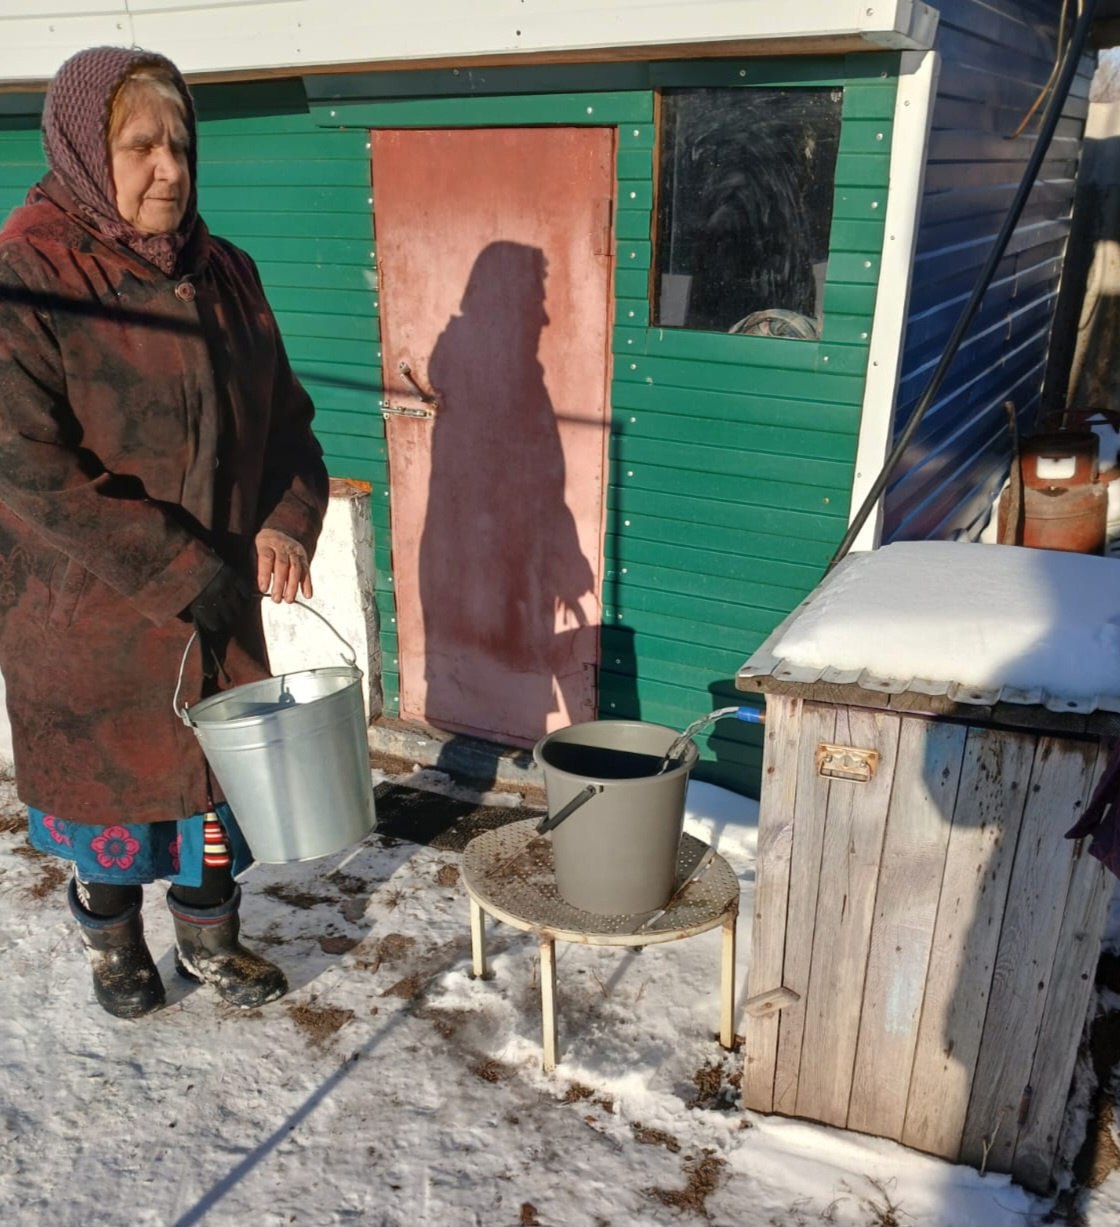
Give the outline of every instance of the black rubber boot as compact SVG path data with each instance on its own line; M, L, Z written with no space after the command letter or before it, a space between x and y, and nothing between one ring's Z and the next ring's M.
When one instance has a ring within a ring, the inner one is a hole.
M278 967L242 946L239 941L240 922L238 912L242 892L237 885L231 899L220 905L206 908L190 906L180 902L170 890L166 899L174 921L177 946L176 969L183 975L212 986L226 1002L241 1008L254 1008L281 997L288 989L287 979Z
M118 1018L133 1019L157 1010L165 1004L164 987L144 939L140 903L135 903L117 915L108 917L95 916L82 907L73 877L68 888L69 908L80 926L81 935L91 966L96 999L104 1010Z

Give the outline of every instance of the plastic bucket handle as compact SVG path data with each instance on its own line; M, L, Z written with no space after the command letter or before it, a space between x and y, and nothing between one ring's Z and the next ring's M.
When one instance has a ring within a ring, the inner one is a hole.
M172 704L173 712L189 727L193 726L187 706L180 708L179 701L187 660L191 647L198 637L197 630L193 630L186 644L180 664ZM291 603L311 613L322 621L347 650L348 654L339 654L346 666L357 667L357 656L353 647L323 614L304 602L297 600Z

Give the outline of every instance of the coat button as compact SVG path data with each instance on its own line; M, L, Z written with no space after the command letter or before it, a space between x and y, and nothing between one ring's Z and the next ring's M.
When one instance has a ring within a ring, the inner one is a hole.
M177 284L174 291L176 297L184 302L193 302L196 296L196 291L194 286L190 281L184 280Z

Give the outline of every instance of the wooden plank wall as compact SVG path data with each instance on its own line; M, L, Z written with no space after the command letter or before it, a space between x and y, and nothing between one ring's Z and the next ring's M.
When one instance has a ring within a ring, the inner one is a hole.
M901 429L924 390L1009 208L1033 145L1041 107L1021 136L1011 139L1051 73L1055 60L1059 6L1046 0L942 0L937 47L943 59L933 117L911 299L897 407L896 430ZM884 540L943 538L979 530L992 497L1006 476L1010 455L1005 400L1016 403L1022 431L1032 428L1039 405L1052 322L1067 238L1092 65L1087 56L1021 220L975 320L941 390L900 465L885 502Z
M743 1095L746 1107L812 1119L881 1136L984 1170L1007 1171L1038 1192L1049 1186L1113 883L1101 864L1062 835L1090 796L1107 754L1096 741L1011 732L774 695L770 700L749 992L753 996L784 987L798 996L779 1013L746 1019ZM827 779L817 771L816 752L822 740L879 752L878 768L869 782Z

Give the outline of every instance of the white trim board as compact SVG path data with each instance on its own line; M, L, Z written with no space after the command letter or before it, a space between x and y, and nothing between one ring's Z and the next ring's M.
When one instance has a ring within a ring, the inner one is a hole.
M415 0L405 5L390 0L84 0L5 0L0 17L0 85L45 82L73 52L98 44L139 45L165 53L187 74L241 73L337 66L400 66L444 60L514 61L527 56L560 60L581 55L609 59L611 49L642 50L730 46L729 54L740 54L743 44L803 43L814 52L826 51L829 40L902 50L932 47L938 19L937 10L919 0L800 0L795 4L777 5L771 0L508 0Z
M882 259L872 326L849 517L850 524L878 476L893 441L896 404L910 294L933 104L936 96L940 59L935 51L902 54L891 149ZM876 548L881 540L883 498L862 527L851 548L858 551Z

